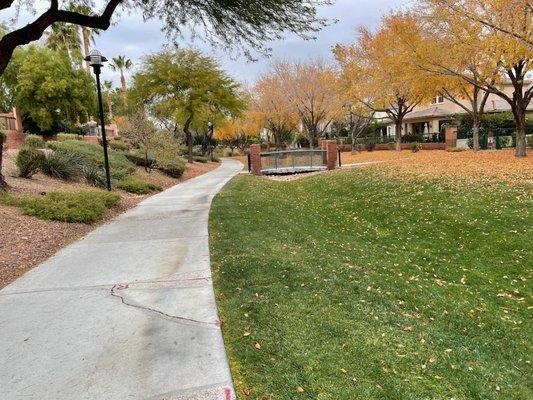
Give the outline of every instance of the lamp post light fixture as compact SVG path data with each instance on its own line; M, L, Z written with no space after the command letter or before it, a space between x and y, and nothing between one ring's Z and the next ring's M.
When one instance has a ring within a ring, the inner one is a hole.
M102 139L102 143L104 151L104 163L106 178L106 182L107 190L111 191L111 181L106 134L105 130L105 126L103 106L101 90L100 77L101 70L104 62L109 61L97 50L92 50L88 56L83 59L87 61L92 68L96 77L96 82L98 99L100 118Z

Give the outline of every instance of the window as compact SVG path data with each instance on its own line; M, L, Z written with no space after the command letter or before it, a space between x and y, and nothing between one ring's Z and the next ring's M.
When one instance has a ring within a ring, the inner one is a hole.
M438 96L436 96L431 102L431 104L443 104L444 102L444 97L440 95Z

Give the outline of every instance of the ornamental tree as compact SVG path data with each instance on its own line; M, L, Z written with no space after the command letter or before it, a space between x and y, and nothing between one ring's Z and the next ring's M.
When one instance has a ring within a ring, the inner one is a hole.
M281 61L273 65L272 73L273 79L278 80L284 91L284 95L293 111L298 117L312 149L317 144L317 140L326 132L330 125L342 112L343 102L338 90L336 70L319 58L305 62L291 62Z
M501 2L494 0L479 2L475 0L468 2L455 2L462 7L468 5L468 15L455 6L451 7L448 1L424 0L421 17L425 20L424 29L427 36L437 35L446 48L453 48L449 58L435 57L425 57L426 65L434 72L459 78L483 91L497 95L508 103L514 116L517 130L515 156L526 156L526 138L525 125L527 108L533 97L533 86L527 81L526 76L533 66L533 46L524 39L531 38L532 20L531 5L527 2L516 0ZM483 20L491 14L491 25L503 27L512 25L514 34L483 24L476 34L469 33L463 29L472 19ZM485 69L484 73L473 75L467 63L473 59L480 60ZM509 85L513 87L511 95L504 88Z
M19 110L25 122L32 121L40 131L50 131L54 125L65 121L73 123L79 120L83 121L96 110L96 98L93 81L90 75L86 70L74 68L67 54L63 52L56 52L44 47L33 46L19 50L14 64L17 68L15 85L12 90L14 94L14 104Z
M286 92L286 88L280 76L271 74L265 74L259 77L252 89L250 104L259 118L262 126L272 134L276 147L279 148L286 145L285 140L288 132L296 131L298 123L298 116L295 110L292 106L290 99Z
M113 15L120 11L137 11L146 19L160 19L164 24L164 31L171 39L179 39L185 31L196 35L198 27L203 27L203 35L207 41L220 46L233 47L246 45L260 52L269 52L264 42L281 38L284 32L295 33L307 39L326 24L325 20L316 17L316 6L322 4L330 4L329 0L253 0L244 2L231 0L184 0L180 1L146 0L105 0L97 3L92 0L49 0L49 7L28 24L21 27L16 27L5 35L0 41L0 75L4 71L17 47L38 40L49 27L55 23L67 23L95 29L105 30L109 28ZM25 7L34 14L37 2L33 0L0 0L0 11L13 8L15 12L21 7Z
M212 58L203 55L197 50L177 50L175 51L163 51L146 57L142 64L139 72L134 75L133 79L132 98L137 102L145 105L160 121L166 121L167 128L170 123L174 128L169 130L175 132L179 129L183 131L188 149L188 162L193 163L193 150L192 127L209 123L208 119L215 115L223 115L229 117L239 114L245 106L242 96L240 85L227 75Z
M401 142L402 126L405 116L409 113L418 105L428 101L436 94L435 80L430 74L416 67L410 58L411 48L398 40L398 32L409 32L416 36L418 31L416 21L399 14L395 14L383 18L380 26L375 33L365 28L359 29L359 37L355 44L347 45L336 45L333 50L335 57L341 68L341 76L346 92L346 97L355 102L363 103L374 112L384 112L395 123L396 135L396 149L401 152Z

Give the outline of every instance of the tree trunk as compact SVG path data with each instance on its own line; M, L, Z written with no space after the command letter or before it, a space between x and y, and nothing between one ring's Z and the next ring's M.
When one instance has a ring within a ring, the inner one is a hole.
M473 132L473 150L477 152L480 148L479 139L479 134L481 122L478 116L474 116L473 123L472 134Z
M188 163L193 163L193 145L192 136L190 131L189 128L193 118L192 114L187 120L184 125L183 131L184 131L187 144L188 148Z
M121 69L120 73L121 89L124 92L126 92L127 89L126 84L126 80L123 72Z
M516 126L517 130L516 137L516 142L515 157L526 157L527 153L526 146L527 148L525 125L525 110L517 110L515 114Z
M404 122L400 119L396 121L395 128L395 135L396 147L396 151L401 151L402 149L401 135L402 133L402 122Z
M146 147L145 149L145 153L144 151L145 159L145 170L146 172L150 172L149 168L148 167L148 151Z
M82 27L82 35L83 39L84 55L86 58L89 54L90 52L90 30L86 27ZM90 71L90 66L88 61L85 61L85 67L87 71Z
M0 132L0 190L1 190L5 189L7 185L3 174L2 171L3 153L4 139L4 134Z

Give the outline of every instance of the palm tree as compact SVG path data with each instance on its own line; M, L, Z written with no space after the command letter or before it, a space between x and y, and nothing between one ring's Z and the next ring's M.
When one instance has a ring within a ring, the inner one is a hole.
M108 107L109 119L111 122L113 118L113 113L112 106L113 104L111 96L111 92L113 84L112 82L113 81L105 80L103 84L105 96L106 96L107 103Z
M119 56L112 59L113 63L109 66L115 71L120 71L121 90L125 93L127 89L126 86L126 82L124 74L124 71L132 68L133 64L131 60L127 58L124 54Z
M65 51L73 62L78 63L81 61L81 43L76 26L75 25L62 22L56 22L51 27L51 31L48 32L46 38L46 46L55 51Z
M85 26L76 26L77 30L81 28L81 32L83 48L83 53L86 58L90 52L90 47L91 43L95 44L94 36L100 34L100 30L96 29L92 29ZM80 4L76 5L71 3L69 10L85 15L93 15L91 8L86 5ZM89 72L90 68L89 62L85 61L85 67Z

